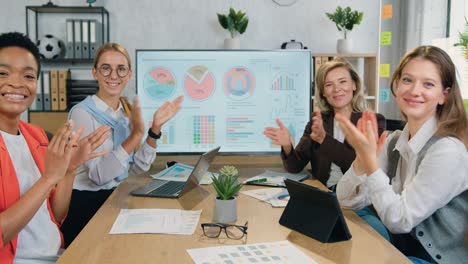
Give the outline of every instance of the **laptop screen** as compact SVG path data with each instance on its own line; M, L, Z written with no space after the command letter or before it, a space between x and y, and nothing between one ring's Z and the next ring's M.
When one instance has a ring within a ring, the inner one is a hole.
M180 195L181 195L191 190L197 186L198 186L202 178L208 170L212 162L216 156L220 148L221 147L218 147L205 153L201 155L191 174L188 178L187 182L182 190Z

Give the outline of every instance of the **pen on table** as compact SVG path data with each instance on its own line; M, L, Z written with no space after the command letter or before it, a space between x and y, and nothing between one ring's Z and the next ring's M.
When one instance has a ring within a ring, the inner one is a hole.
M257 179L248 181L246 181L246 184L250 184L257 183L267 182L267 178L261 178Z

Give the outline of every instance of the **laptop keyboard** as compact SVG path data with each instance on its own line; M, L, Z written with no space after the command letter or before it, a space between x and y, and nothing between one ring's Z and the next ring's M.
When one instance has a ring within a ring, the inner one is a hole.
M185 182L182 182L172 181L165 184L163 185L150 192L149 193L149 194L154 195L167 195L174 194L182 190L182 189L185 184Z

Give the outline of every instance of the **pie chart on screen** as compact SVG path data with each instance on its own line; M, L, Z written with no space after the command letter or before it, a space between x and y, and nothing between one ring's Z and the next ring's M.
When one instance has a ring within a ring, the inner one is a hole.
M191 98L198 101L204 100L208 98L213 94L215 87L215 81L212 73L208 69L208 68L202 65L198 65L191 67L187 72L184 81L184 86L186 94Z
M143 87L147 94L152 98L156 100L164 100L170 97L174 92L176 87L176 83L174 78L172 74L166 69L161 67L157 67L149 71L144 77L144 82Z
M224 79L224 90L227 96L231 98L236 100L240 100L244 99L248 97L253 93L255 84L253 74L245 68L241 67L235 67L230 70L225 74Z

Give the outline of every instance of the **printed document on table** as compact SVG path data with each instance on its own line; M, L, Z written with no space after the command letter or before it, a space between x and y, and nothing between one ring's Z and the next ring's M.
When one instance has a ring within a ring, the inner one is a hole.
M240 245L211 247L194 249L188 249L187 251L195 264L235 263L271 263L294 264L315 264L316 262L288 241L279 241L276 242Z
M187 181L187 180L191 173L194 167L192 166L179 163L177 163L172 166L161 171L155 174L150 175L153 179L157 179L171 181L178 181L183 182ZM216 177L219 175L216 173L212 173L208 171L202 178L200 184L204 185L213 183L211 178L213 175Z
M281 188L265 188L261 189L257 189L245 191L241 191L241 193L269 203L274 207L286 207L290 197L288 192L287 189Z
M112 234L122 234L145 233L177 234L186 235L192 235L197 227L200 218L201 210L195 211L172 209L121 209L121 210L109 233Z

